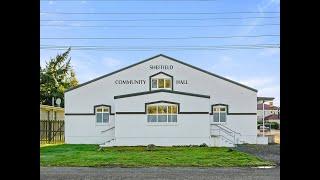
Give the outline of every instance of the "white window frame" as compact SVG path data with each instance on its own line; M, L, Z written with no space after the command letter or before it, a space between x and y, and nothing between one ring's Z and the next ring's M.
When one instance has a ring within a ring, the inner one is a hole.
M153 77L155 78L151 78L151 89L153 90L160 89L164 89L171 90L172 88L172 78L164 77L166 78L162 77L161 78L159 77L160 78ZM164 80L164 88L159 88L159 80L162 79ZM153 85L152 81L155 80L157 81L156 85L157 83L157 87L153 87ZM169 80L170 82L170 87L166 87L166 80Z
M163 103L157 103L155 104L151 104L147 105L146 114L146 121L148 125L177 125L178 123L179 115L178 117L179 108L178 110L179 106L177 104ZM159 114L158 111L158 107L161 106L166 106L167 108L166 114ZM157 108L157 113L153 114L149 114L148 107L150 107L151 106L156 106ZM167 117L167 121L165 122L158 122L158 119L159 115L166 115ZM175 122L169 122L168 119L169 115L176 115L177 119L177 121ZM155 115L157 118L156 122L149 122L148 120L148 116L151 115ZM177 110L177 112L176 113L172 113L172 110L171 113L169 113L168 108L169 107L171 106L176 106Z
M95 123L97 126L110 124L110 107L106 106L102 106L104 105L95 107ZM107 114L108 118L108 121L107 122L103 122L104 116L104 114ZM101 122L97 122L97 118L98 114L101 114ZM98 112L98 109L102 109L102 111L100 112ZM107 109L107 111L104 110Z
M226 124L227 122L227 106L221 105L215 105L217 106L213 106L212 109L212 113L213 117L212 118L212 122L215 124ZM225 113L226 119L225 117L225 122L221 122L221 112ZM218 113L219 121L217 122L218 121L214 121L214 114L217 113ZM214 111L214 108L218 108L218 111ZM225 110L223 111L221 111L221 108L225 108Z

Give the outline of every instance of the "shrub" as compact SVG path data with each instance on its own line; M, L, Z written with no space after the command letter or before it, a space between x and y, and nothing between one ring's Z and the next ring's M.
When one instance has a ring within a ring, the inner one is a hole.
M198 146L200 147L207 147L209 146L205 143L203 143Z
M233 152L234 150L235 149L229 148L228 148L227 152Z
M147 151L151 151L155 150L156 146L153 144L148 144L146 148Z
M270 125L271 123L271 128L274 129L279 129L279 123L275 122L271 122Z

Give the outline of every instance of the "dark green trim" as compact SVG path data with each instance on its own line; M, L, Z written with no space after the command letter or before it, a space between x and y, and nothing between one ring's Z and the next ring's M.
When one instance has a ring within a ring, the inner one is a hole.
M172 104L176 104L178 107L178 114L207 114L210 112L181 112L180 109L180 103L168 101L160 100L162 101L157 101L145 103L145 108L144 112L116 112L116 114L147 114L147 106L151 104L164 103Z
M144 112L116 112L116 114L147 114Z
M209 112L181 112L178 114L209 114Z
M111 105L99 104L100 105L95 105L93 108L93 113L65 113L65 115L95 115L96 113L95 108L96 110L96 107L100 106L104 106L109 108L110 112L109 111L109 115L115 115L115 113L112 113L111 109L112 111Z
M93 113L65 113L65 115L96 115Z
M64 92L67 92L76 89L85 85L103 78L111 75L122 71L140 64L146 62L150 60L158 57L161 56L165 57L169 59L187 66L205 73L216 77L227 81L245 88L251 90L255 92L257 92L257 90L253 88L247 86L234 81L223 77L207 71L194 66L178 60L162 54L160 54L155 56L154 56L147 59L131 65L113 72L110 73L99 77L81 84L75 87L69 89Z
M93 113L65 113L65 115L96 115ZM115 115L115 113L110 113L110 115Z
M159 72L150 76L149 77L149 91L151 91L151 81L152 77L157 76L155 75L163 74L170 77L171 79L171 90L175 90L173 88L173 76L172 76L168 74L163 72Z
M228 113L228 115L257 115L257 113Z
M192 96L206 98L210 98L210 96L206 95L197 94L184 92L176 91L167 90L163 89L161 89L157 90L149 91L134 93L122 95L114 96L114 99L126 98L127 97L138 96L148 94L163 92L166 92L176 94L180 94L190 96Z
M225 104L220 104L222 103L218 104L212 104L211 106L210 115L213 115L213 106L226 106L227 111L227 115L257 115L257 113L230 113L229 110L229 105Z

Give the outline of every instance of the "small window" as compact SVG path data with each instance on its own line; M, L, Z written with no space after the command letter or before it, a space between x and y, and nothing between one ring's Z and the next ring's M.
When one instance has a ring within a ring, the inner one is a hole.
M99 124L104 124L109 123L109 119L110 111L109 107L103 106L98 106L100 107L96 107L96 123Z
M171 88L171 79L165 79L165 88Z
M164 88L164 79L158 79L158 88Z
M214 106L213 109L213 122L219 123L222 122L222 123L226 122L227 118L227 108L224 106Z
M164 123L176 123L177 121L178 107L177 105L165 104L153 104L147 106L147 122L153 123L157 122Z
M153 78L151 81L151 88L154 89L171 89L172 87L172 80L167 78Z
M152 88L157 88L157 79L152 79Z

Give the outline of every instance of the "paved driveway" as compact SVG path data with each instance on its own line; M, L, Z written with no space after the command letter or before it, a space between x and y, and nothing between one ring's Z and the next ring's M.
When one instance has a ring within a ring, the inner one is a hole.
M240 151L255 155L263 159L268 160L274 162L279 166L280 166L280 145L278 144L274 144L276 145L239 145L236 149Z
M164 179L173 180L184 180L188 179L205 180L230 180L234 179L241 180L276 180L280 179L280 168L263 169L251 168L70 168L72 167L64 168L52 167L48 168L42 166L40 176L42 180L54 180L58 179L69 180L73 180L77 179L82 180L101 180L110 179L141 180L145 179L160 180Z

